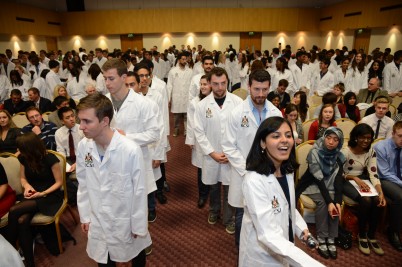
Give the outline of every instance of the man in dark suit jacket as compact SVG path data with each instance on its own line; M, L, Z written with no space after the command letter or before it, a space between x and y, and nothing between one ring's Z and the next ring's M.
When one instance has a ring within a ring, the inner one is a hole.
M38 89L34 87L33 87L28 90L28 94L30 101L29 101L31 106L34 106L39 109L41 114L52 110L52 105L50 100L46 98L42 97L40 97L40 94Z
M8 111L12 116L17 113L21 112L25 112L28 107L32 105L33 104L29 103L31 101L26 101L22 100L22 94L20 90L18 89L13 89L10 95L10 99L4 101L4 109Z
M378 78L371 78L368 83L368 88L364 89L360 89L360 90L357 96L357 102L360 103L365 103L370 104L374 102L375 98L379 96L383 96L387 97L389 101L391 100L388 95L388 91L380 89L380 82Z
M278 86L276 90L270 92L267 97L268 100L272 99L275 95L277 95L281 98L280 99L279 109L284 109L290 102L290 95L286 92L285 92L289 84L287 80L283 79L281 79L278 84Z

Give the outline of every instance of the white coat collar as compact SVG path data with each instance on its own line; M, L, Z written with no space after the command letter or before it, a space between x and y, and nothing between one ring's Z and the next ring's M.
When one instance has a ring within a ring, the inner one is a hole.
M97 148L96 143L93 139L88 139L88 153L90 153L94 159L98 162L100 166L104 165L110 158L111 151L117 150L116 149L116 145L121 137L121 135L117 130L113 129L114 133L111 141L105 152L105 154L103 159L101 162Z

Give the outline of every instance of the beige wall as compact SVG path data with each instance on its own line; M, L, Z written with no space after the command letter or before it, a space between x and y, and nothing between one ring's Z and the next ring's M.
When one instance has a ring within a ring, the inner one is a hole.
M144 48L149 49L156 44L160 52L172 45L176 45L176 48L180 48L182 44L186 45L190 45L192 47L196 46L200 43L206 50L220 50L222 51L231 44L232 44L234 48L238 49L240 41L239 33L190 33L186 34L182 33L171 33L167 34L143 34L143 42Z
M314 45L320 46L321 42L321 36L319 32L308 32L301 31L297 32L266 32L262 34L262 50L267 50L271 51L273 47L278 47L278 43L281 43L283 50L286 45L290 45L292 48L294 50L303 46L308 50Z
M90 36L82 36L76 35L74 36L64 36L58 38L58 48L64 52L73 49L77 51L81 47L85 48L88 52L98 47L105 49L107 48L109 51L113 51L114 48L121 49L120 35L112 35Z
M379 29L372 29L371 34L371 36L369 48L369 53L373 50L377 47L379 47L383 52L386 47L391 48L392 52L392 53L398 50L402 50L402 28L394 26L394 27Z
M321 48L330 49L330 48L335 49L337 48L340 49L344 46L347 46L350 51L353 47L354 41L354 31L352 30L347 30L345 31L334 31L322 32L321 35Z
M47 46L45 37L41 36L21 36L11 35L13 36L7 35L0 35L0 53L4 53L6 49L11 49L12 51L14 56L17 56L19 50L30 51L35 51L39 52L42 49L47 50Z

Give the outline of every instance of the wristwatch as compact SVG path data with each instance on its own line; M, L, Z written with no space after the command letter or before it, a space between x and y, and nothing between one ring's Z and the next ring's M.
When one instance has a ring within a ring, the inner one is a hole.
M43 195L43 197L47 197L47 193L46 195L45 191L42 191Z

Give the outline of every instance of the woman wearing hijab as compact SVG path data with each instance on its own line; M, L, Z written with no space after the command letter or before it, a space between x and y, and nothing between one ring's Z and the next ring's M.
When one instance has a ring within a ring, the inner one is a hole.
M315 215L315 219L317 230L317 239L319 243L318 251L320 255L326 259L330 257L336 260L337 254L335 243L335 239L338 234L338 224L340 219L342 198L343 172L343 166L345 158L341 151L343 143L343 133L339 128L333 127L329 127L324 133L323 137L319 138L315 143L313 147L307 156L308 168L306 172L301 179L296 189L296 196L299 196L301 192L305 195L309 196L316 204Z

